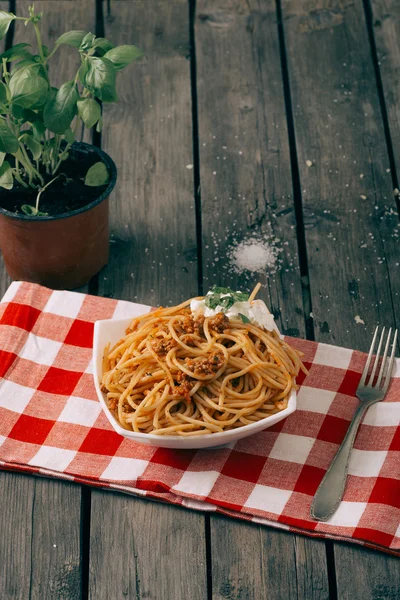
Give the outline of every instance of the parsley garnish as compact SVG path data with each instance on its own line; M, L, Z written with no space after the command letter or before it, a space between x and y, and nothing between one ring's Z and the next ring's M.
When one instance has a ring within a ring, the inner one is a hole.
M223 310L225 312L231 308L235 302L247 302L250 296L246 293L235 291L228 288L213 286L210 291L205 298L205 304L208 308L213 309L217 308L219 305Z
M250 319L245 315L241 313L238 313L243 323L251 323Z

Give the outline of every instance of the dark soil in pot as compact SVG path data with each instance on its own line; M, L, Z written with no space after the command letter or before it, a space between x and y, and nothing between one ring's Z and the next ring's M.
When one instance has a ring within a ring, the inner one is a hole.
M93 202L107 189L107 185L95 187L87 186L83 182L87 172L91 166L100 160L98 153L85 151L81 146L77 145L71 148L69 158L62 163L56 175L63 174L42 193L40 200L40 211L46 213L50 216L55 216L80 209ZM13 213L24 214L21 210L21 206L25 204L35 206L38 191L30 188L24 188L15 182L13 189L9 191L0 188L0 207ZM41 173L46 183L55 177L42 171Z

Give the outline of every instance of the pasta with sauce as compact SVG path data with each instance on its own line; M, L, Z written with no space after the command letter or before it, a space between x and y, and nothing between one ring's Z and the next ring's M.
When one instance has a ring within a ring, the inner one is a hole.
M300 369L306 372L298 352L281 339L277 331L268 331L238 318L228 318L222 311L211 317L193 316L189 307L191 299L175 307L162 308L134 319L123 338L112 348L106 346L103 361L102 391L107 394L108 405L122 427L131 431L164 435L194 436L219 432L246 425L267 417L286 408L292 389L296 389L295 378Z

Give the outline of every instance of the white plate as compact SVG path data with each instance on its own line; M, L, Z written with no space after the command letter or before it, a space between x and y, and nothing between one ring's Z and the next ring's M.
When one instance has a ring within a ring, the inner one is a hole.
M292 391L287 408L278 413L274 414L259 421L239 428L218 433L206 434L196 437L164 436L141 433L125 430L118 422L107 406L107 395L100 390L100 383L102 375L102 363L104 347L110 342L112 346L124 336L127 328L134 317L126 319L96 321L94 329L93 362L94 370L94 381L97 394L103 409L114 430L121 435L134 441L154 446L179 449L201 449L224 445L252 435L265 429L280 421L296 410L296 391Z

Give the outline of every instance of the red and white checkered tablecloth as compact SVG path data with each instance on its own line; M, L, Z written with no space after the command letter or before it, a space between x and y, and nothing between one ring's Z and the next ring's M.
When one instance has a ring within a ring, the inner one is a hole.
M289 341L303 351L310 374L299 378L298 409L293 415L265 431L226 447L202 451L176 451L139 444L119 436L110 426L97 399L92 378L92 346L93 324L97 319L120 318L142 314L150 309L146 306L70 292L54 291L32 284L16 282L11 285L0 304L0 468L65 479L153 498L199 510L215 511L239 518L313 536L351 541L400 555L400 359L396 364L394 376L387 398L369 409L358 432L349 467L349 475L343 501L328 523L319 523L308 518L311 500L345 433L358 402L355 392L365 360L365 355L355 351L297 339Z

